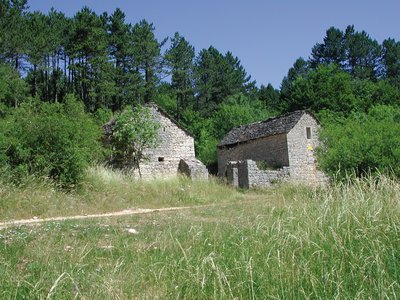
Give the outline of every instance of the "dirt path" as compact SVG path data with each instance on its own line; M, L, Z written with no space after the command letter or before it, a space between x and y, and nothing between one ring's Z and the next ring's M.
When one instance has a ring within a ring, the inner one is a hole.
M0 230L10 226L25 225L30 225L47 222L59 221L74 220L91 219L108 217L125 216L131 215L151 213L156 212L175 211L180 210L198 208L202 208L211 206L213 205L204 205L200 206L173 207L154 209L145 209L141 208L133 209L129 209L116 212L97 214L84 215L68 216L41 218L36 217L29 219L13 220L4 222L0 222Z

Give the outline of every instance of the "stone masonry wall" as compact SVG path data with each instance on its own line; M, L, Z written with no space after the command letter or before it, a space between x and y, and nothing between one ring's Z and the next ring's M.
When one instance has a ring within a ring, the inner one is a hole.
M256 161L264 161L268 164L281 167L290 165L289 164L286 135L284 134L280 134L246 142L242 144L236 145L233 147L225 147L217 149L218 163L218 176L225 176L226 166L229 161L233 161L246 160L250 159Z
M196 159L192 159L188 160L181 159L179 164L178 171L182 174L192 179L193 180L202 180L207 181L209 177L208 171L206 167L203 163Z
M238 163L238 179L239 187L245 188L254 187L265 187L269 186L276 181L285 180L289 178L289 167L284 167L278 170L260 170L258 167L256 162L252 160L246 160Z
M149 160L142 163L141 166L142 178L164 177L169 177L176 176L178 171L179 163L181 159L195 159L194 139L190 135L180 128L167 117L165 115L158 111L156 107L151 106L150 108L153 115L160 123L159 134L159 143L157 147L153 149L148 149L145 153Z
M315 157L314 152L319 143L318 134L319 125L315 119L310 115L306 113L301 118L299 121L287 135L288 152L290 169L291 180L300 182L315 183L315 184L324 182L326 178L322 172L318 170ZM307 139L307 128L309 128L311 136Z
M239 181L238 166L240 162L236 161L231 161L227 163L226 167L226 171L225 173L227 182L235 187L239 187Z

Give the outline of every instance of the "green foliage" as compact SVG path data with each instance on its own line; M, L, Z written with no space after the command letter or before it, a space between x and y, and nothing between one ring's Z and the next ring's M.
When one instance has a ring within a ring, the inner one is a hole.
M170 116L174 117L176 121L181 121L180 115L183 110L182 108L178 108L177 96L173 93L167 90L162 90L161 92L157 94L155 98L155 102L158 106L163 108Z
M303 77L307 75L309 71L309 65L307 61L306 61L301 57L295 61L295 62L292 67L288 70L288 74L283 79L281 85L281 95L283 99L283 100L287 101L286 99L288 96L292 87L294 81L299 77ZM283 106L282 109L287 109L287 107Z
M101 134L100 128L94 122L89 115L84 112L83 105L75 100L73 96L68 96L64 104L52 104L35 101L23 104L0 122L1 131L0 140L0 160L2 165L6 167L16 181L18 181L31 174L40 177L50 178L65 186L78 183L91 162L101 157L101 146L99 142Z
M99 126L102 126L112 119L113 115L112 111L110 109L104 108L99 108L94 114L94 119Z
M374 105L380 104L391 105L400 105L400 90L389 82L385 80L374 82L369 80L353 78L347 72L340 70L337 65L332 64L330 65L320 65L314 70L310 70L306 76L300 76L295 79L286 95L286 98L288 110L305 109L310 109L316 112L325 109L337 112L343 112L348 114L354 111L366 112Z
M140 176L140 163L146 158L145 154L145 150L154 147L158 144L158 135L159 123L151 113L151 110L147 107L139 105L133 109L131 108L126 108L115 120L115 124L111 141L113 149L113 163L123 167L132 164L134 168L138 169Z
M106 28L106 20L87 7L83 7L74 17L70 34L69 46L73 59L69 67L73 72L76 82L74 90L80 97L89 111L94 112L97 108L110 106L111 100L115 94L115 88L113 79L113 71L112 66L108 59L108 38Z
M212 117L214 125L216 136L218 139L222 139L226 133L232 129L239 126L267 119L269 115L268 111L264 107L262 103L256 99L253 100L241 94L229 97L227 101L222 104Z
M349 72L353 78L376 80L379 76L379 72L381 56L381 47L376 40L374 40L364 31L359 32L355 30L354 26L348 26L344 32L336 28L332 27L327 30L323 43L318 43L313 47L310 61L310 65L314 68L322 64L327 65L334 64L339 65L341 69Z
M287 96L287 103L289 111L300 109L310 109L314 111L319 111L323 109L328 109L334 111L350 112L355 108L356 100L356 96L353 91L352 80L351 76L347 73L341 70L335 65L319 65L316 70L310 70L306 76L297 77L294 81Z
M358 177L377 172L382 173L393 174L400 177L400 167L399 163L400 159L400 112L399 108L384 105L371 108L367 114L363 113L357 113L353 114L347 118L342 118L336 122L328 121L323 121L325 125L320 133L320 137L322 144L317 153L320 167L328 174L339 179L343 179L347 176L353 174Z
M323 43L317 43L312 49L310 64L314 68L320 64L331 64L333 63L337 65L343 66L345 59L346 50L344 45L345 41L343 32L337 28L331 27L326 31L326 35Z
M344 35L346 50L346 67L352 76L356 78L373 80L377 79L378 75L379 62L381 53L381 47L376 40L373 40L365 31L357 32L354 28L354 26L348 26L345 31Z
M140 95L144 102L147 103L153 100L155 88L159 81L158 76L160 74L162 66L161 47L165 44L166 40L159 42L156 38L154 33L155 29L153 23L149 23L145 20L143 20L136 24L135 24L132 30L132 48L134 60L133 63L141 75L143 84Z
M4 115L6 108L16 107L27 99L27 87L24 81L20 77L18 73L13 69L7 65L0 63L0 116Z
M86 111L94 112L99 125L111 116L110 111L118 112L128 105L155 101L195 136L197 154L205 162L215 161L215 145L232 127L264 119L273 112L275 115L298 109L308 109L315 112L330 111L341 116L348 116L356 112L365 113L377 104L400 106L400 42L388 37L381 45L364 31L357 31L352 25L343 30L332 27L327 30L323 40L312 48L309 60L297 59L283 80L279 91L268 85L257 88L238 58L229 51L223 53L211 46L196 53L194 47L178 32L173 36L163 55L162 48L168 39L158 41L155 35L155 26L145 20L132 24L128 23L124 12L117 8L110 16L106 13L99 14L85 6L72 17L52 9L46 14L38 12L28 12L27 0L1 0L0 8L0 117L4 116L27 99L27 87L18 72L25 75L25 81L29 86L31 96L46 102L62 102L66 94L71 93L84 103ZM171 83L162 82L163 75L170 75ZM335 119L331 118L330 122L335 123Z
M69 25L66 16L62 13L51 9L47 15L39 12L28 13L26 17L28 26L28 41L26 51L29 58L30 68L27 73L26 80L29 83L31 95L35 97L39 97L45 101L53 101L57 102L63 99L67 91L66 57L63 52L63 44L65 44L66 36L65 31ZM61 64L62 56L64 56L64 72L61 68Z
M281 166L276 165L268 163L267 161L263 160L258 160L260 161L256 161L257 168L260 170L266 171L267 170L276 170L281 168Z
M217 154L216 152L219 141L216 137L214 125L211 119L203 122L196 143L197 156L204 164L209 165L216 163L217 159Z
M283 107L282 108L282 103L280 98L280 94L279 90L275 89L271 84L266 85L268 86L261 85L260 89L258 91L258 97L261 102L264 103L266 109L270 110L271 111L281 111Z
M1 61L10 64L18 71L22 70L23 62L24 61L23 56L25 53L29 36L28 31L27 21L25 17L28 7L27 0L2 0L0 3L0 57Z
M193 75L195 51L193 46L190 45L188 41L186 41L184 37L180 36L178 32L171 39L171 46L164 56L169 66L172 77L171 80L171 85L175 91L177 100L176 111L176 118L179 122L180 116L180 111L188 106L193 101L194 95L194 88Z
M196 100L195 108L201 112L204 117L210 117L220 104L224 102L228 97L240 93L247 94L254 86L254 82L250 81L251 76L248 76L244 68L241 64L239 59L228 52L224 55L220 53L217 49L211 46L207 49L201 50L196 59L195 70L195 78L196 90L198 94Z
M193 110L189 108L182 112L182 122L187 129L196 137L195 143L197 156L207 165L216 163L217 159L216 152L216 146L226 133L235 127L246 124L266 119L271 115L265 108L262 102L258 100L242 94L237 94L227 98L209 118L203 118L201 112Z
M109 52L114 68L114 72L115 94L112 101L112 107L113 111L121 110L127 105L132 105L136 104L136 100L139 96L143 85L143 80L138 70L134 64L135 59L134 54L132 25L126 23L124 12L117 8L114 12L108 19L107 27L109 32Z
M384 70L384 74L387 79L391 82L398 87L400 87L400 42L397 42L393 39L390 38L383 41L382 48L382 61Z

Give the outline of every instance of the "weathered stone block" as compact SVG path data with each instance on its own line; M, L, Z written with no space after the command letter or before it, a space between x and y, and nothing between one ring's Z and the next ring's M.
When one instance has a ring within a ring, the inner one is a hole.
M181 159L179 163L178 171L182 174L187 176L193 180L208 180L208 171L204 164L199 161L200 160L194 159Z

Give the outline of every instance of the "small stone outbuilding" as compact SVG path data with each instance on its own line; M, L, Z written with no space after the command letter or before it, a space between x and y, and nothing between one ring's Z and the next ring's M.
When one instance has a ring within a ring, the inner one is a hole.
M304 111L296 111L277 117L232 129L222 140L217 147L218 165L218 175L227 178L233 185L241 187L266 186L277 180L287 180L317 184L325 181L326 177L317 167L314 151L318 144L318 133L319 123L312 113Z
M158 146L154 148L145 150L146 161L140 163L142 178L146 179L158 177L166 178L175 176L179 173L186 175L194 179L200 179L204 180L208 179L208 170L195 156L194 138L189 132L182 127L167 113L155 104L147 104L150 110L152 115L160 124L158 135ZM115 120L112 120L104 125L103 128L106 136L105 140L112 135L112 130ZM138 176L136 169L131 171Z

